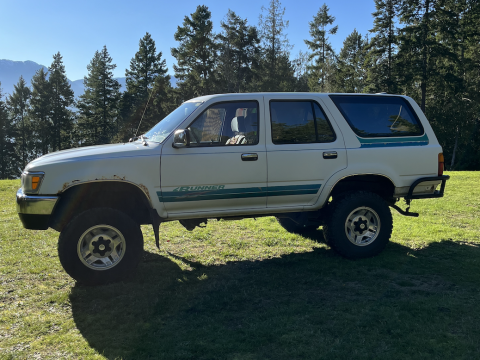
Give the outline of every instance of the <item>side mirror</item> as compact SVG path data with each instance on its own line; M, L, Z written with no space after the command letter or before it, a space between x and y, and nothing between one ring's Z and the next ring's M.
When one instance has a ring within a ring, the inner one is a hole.
M190 144L190 139L188 129L184 129L186 130L176 130L174 134L172 147L176 148L181 148L188 147Z

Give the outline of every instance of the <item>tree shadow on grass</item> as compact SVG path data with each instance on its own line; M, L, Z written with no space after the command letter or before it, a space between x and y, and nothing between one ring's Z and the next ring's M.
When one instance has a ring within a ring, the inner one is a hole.
M269 260L232 262L218 266L205 266L176 257L191 266L191 271L183 271L171 258L148 252L136 273L126 282L100 287L74 286L71 296L73 314L77 327L92 347L109 359L305 359L396 358L455 357L479 354L478 308L480 277L478 269L480 250L477 245L446 240L416 251L392 242L379 257L358 261L346 260L327 248L318 248L312 252L291 254Z

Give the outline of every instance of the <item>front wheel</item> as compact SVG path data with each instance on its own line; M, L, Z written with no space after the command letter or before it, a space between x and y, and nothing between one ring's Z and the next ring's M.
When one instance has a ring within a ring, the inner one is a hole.
M91 285L105 284L123 279L136 268L141 258L143 250L143 236L139 224L125 214L117 210L109 208L95 208L83 212L70 221L59 236L58 250L60 261L66 272L77 281Z
M393 219L389 208L385 201L378 195L374 193L365 191L358 191L347 195L332 203L332 207L325 225L323 229L325 239L337 252L346 257L352 259L357 259L371 257L376 255L384 249L390 238L393 226Z

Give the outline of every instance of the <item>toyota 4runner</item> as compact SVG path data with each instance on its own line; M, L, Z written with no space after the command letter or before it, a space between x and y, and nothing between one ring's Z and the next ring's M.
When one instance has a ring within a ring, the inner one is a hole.
M50 227L60 232L58 247L59 258L66 272L79 282L101 284L121 279L133 270L141 259L143 248L142 224L153 224L157 247L159 243L159 227L162 222L178 220L188 231L210 219L236 220L251 217L274 216L287 231L299 233L322 226L326 241L341 255L353 259L374 256L384 249L392 233L392 217L389 206L407 216L419 216L395 205L401 197L409 204L414 199L443 197L447 176L443 174L444 163L442 150L428 121L416 103L410 97L393 95L293 93L258 93L202 96L185 102L146 133L125 143L71 149L45 155L29 163L21 176L22 186L17 193L17 211L25 228L43 230Z

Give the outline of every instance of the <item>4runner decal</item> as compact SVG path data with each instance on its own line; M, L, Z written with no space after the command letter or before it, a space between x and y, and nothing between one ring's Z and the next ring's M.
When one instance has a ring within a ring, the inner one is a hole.
M225 185L207 185L205 186L186 186L178 187L173 190L175 192L182 191L180 192L187 191L192 191L211 190L224 189L225 187Z
M187 186L178 187L170 191L158 191L157 195L160 202L176 202L191 201L214 200L241 198L299 195L315 194L320 190L321 184L309 184L307 185L290 185L284 186L262 187L236 188L225 188L226 185Z

